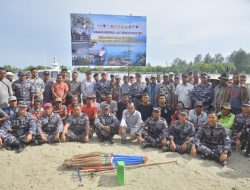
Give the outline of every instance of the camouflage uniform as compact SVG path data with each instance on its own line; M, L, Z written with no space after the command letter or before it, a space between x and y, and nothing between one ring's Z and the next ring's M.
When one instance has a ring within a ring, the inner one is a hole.
M235 118L233 129L232 141L235 142L236 140L236 136L240 131L241 133L240 139L243 145L248 142L249 146L250 144L250 115L246 116L245 116L242 114L237 114Z
M204 156L207 158L213 159L219 161L219 157L223 152L228 154L229 157L231 154L231 141L226 130L222 125L218 124L217 123L215 127L211 127L206 123L201 125L194 139L193 138L193 142L197 147L197 152Z
M112 114L109 114L109 116L101 115L96 119L95 123L96 135L100 138L109 138L114 136L114 134L118 133L118 128L120 123L118 119ZM110 131L109 133L105 131L101 128L102 125L106 126L110 126Z
M42 91L42 95L43 94L45 86L44 81L38 77L36 78L32 78L29 80L34 90L35 95L37 93L41 93ZM39 97L42 99L43 99L43 97Z
M4 117L5 114L8 114L4 112L2 108L0 108L0 118ZM0 121L0 128L1 126L4 121Z
M142 95L145 93L147 93L147 88L146 83L142 82L140 83L137 82L133 83L133 84L129 86L128 95L129 93L129 99L131 103L132 101L135 105L139 105L141 102Z
M46 103L52 103L53 101L53 95L51 89L52 85L54 82L50 79L48 80L45 82L44 81L45 88L44 86L43 98L43 102Z
M70 115L67 119L66 124L70 125L69 126L69 128L66 134L66 137L68 141L79 141L84 142L84 141L86 134L86 127L89 126L89 121L88 117L85 113L81 113L81 115L79 116Z
M96 84L96 88L95 86L96 92L97 102L100 103L105 100L102 99L102 96L107 96L105 95L109 92L111 93L113 89L113 85L110 80L101 80L103 79L99 80Z
M13 115L17 112L17 108L14 108L14 109L9 106L8 107L3 109L4 112L7 113L7 114L9 117Z
M157 120L154 119L153 116L152 116L147 119L146 120L144 124L142 124L141 128L140 128L138 133L142 136L143 139L153 147L159 147L163 146L161 144L162 139L167 137L167 123L165 119L161 117Z
M118 102L120 89L121 88L120 84L114 84L113 87L112 95L112 99Z
M59 132L59 133L62 132L63 126L63 124L61 118L58 114L54 113L53 112L51 116L47 116L46 114L43 114L38 121L38 126L37 130L38 134L36 135L39 135L44 134L47 138L49 143L53 143L54 141L55 134Z
M30 134L35 135L36 133L37 125L36 125L34 117L28 112L26 112L24 116L20 117L17 112L8 119L2 126L0 130L0 136L3 140L6 145L9 146L16 146L23 142L27 135Z
M163 83L159 85L159 94L164 94L166 98L166 101L167 105L172 106L173 106L174 93L175 89L174 83L168 82L163 82Z
M18 103L20 101L25 101L29 103L30 104L33 99L34 95L34 91L35 92L33 87L28 80L20 81L22 80L17 80L13 82L12 87L14 95L14 96L18 97L17 98Z
M195 134L195 131L194 126L191 122L187 121L184 125L179 122L181 121L177 120L170 129L170 139L174 139L173 140L176 145L176 148L177 152L182 153L186 153L182 150L181 145L184 143L188 141L190 141L191 142ZM188 153L191 149L191 143L188 143L188 147L187 151Z
M204 109L206 112L208 111L214 96L214 91L212 85L208 84L204 85L200 84L196 85L195 84L193 91L191 92L191 96L193 103L198 102L196 101L201 101L203 103Z

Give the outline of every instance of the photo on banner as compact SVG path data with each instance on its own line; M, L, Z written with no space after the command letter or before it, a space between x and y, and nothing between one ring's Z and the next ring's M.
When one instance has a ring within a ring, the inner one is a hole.
M113 15L91 14L71 14L71 34L72 56L72 66L77 66L146 66L146 16L125 16Z

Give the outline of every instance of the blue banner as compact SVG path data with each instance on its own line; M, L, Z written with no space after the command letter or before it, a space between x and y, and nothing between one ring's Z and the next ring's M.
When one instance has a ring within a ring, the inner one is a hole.
M72 66L127 66L129 65L134 66L146 66L146 16L124 16L112 15L90 14L71 14L71 31L72 53Z

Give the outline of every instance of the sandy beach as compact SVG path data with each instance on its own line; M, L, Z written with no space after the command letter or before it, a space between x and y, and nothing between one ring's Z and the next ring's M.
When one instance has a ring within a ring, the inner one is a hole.
M18 154L13 151L9 151L4 149L0 150L0 155L1 159L0 166L0 189L5 190L9 189L13 190L48 189L73 190L74 189L124 189L149 190L153 189L158 190L164 189L179 190L192 190L196 189L207 190L213 189L234 190L245 190L250 189L250 168L249 166L250 160L239 154L234 152L230 158L227 166L223 167L217 163L212 161L204 161L197 157L193 158L188 155L180 155L177 153L163 153L157 149L149 148L144 150L134 143L129 143L125 145L120 145L120 139L116 138L117 145L103 144L99 143L95 137L89 144L75 143L63 143L52 145L45 144L41 146L28 147L22 152ZM70 157L75 154L92 152L93 151L111 152L132 155L143 155L149 158L149 163L177 160L175 162L161 165L146 167L125 171L125 186L119 186L116 179L116 173L112 172L104 174L97 174L93 176L88 175L81 172L83 179L81 183L77 174L77 170L70 170L62 167L63 160Z

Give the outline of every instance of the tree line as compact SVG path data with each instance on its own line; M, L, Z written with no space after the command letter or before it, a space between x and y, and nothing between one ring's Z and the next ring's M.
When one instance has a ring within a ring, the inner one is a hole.
M175 58L171 63L165 63L159 66L152 66L151 62L144 66L139 66L141 67L133 66L129 67L130 72L151 73L161 73L172 72L179 73L191 71L202 72L200 71L211 73L221 73L227 71L231 73L235 72L235 71L248 74L250 73L250 53L248 53L242 49L240 49L232 52L229 56L225 57L220 53L218 53L213 56L209 53L204 56L200 54L196 55L193 61L188 62L184 59L179 58ZM79 67L76 69L80 72L84 72L89 69L93 71L104 71L102 70L113 72L128 72L128 67L105 67L99 66L90 68L85 66L86 67ZM21 69L16 67L8 65L4 65L4 68L9 71L16 72ZM39 70L43 70L46 68L43 66L36 66ZM23 70L30 70L33 66L30 65ZM60 66L63 68L68 68L65 66ZM50 69L47 66L46 69Z

